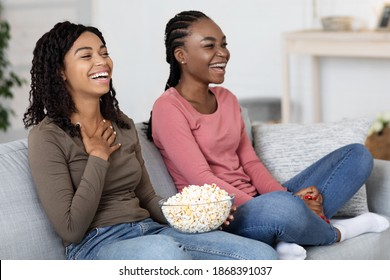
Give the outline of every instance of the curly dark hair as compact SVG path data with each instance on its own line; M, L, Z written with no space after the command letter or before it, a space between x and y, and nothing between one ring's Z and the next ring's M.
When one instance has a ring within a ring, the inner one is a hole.
M180 79L180 65L176 59L174 55L175 49L179 47L184 46L184 42L185 38L189 35L189 30L192 25L202 19L211 19L206 15L199 11L189 10L191 11L184 11L177 14L172 18L168 22L165 29L165 36L166 58L167 63L170 64L170 74L168 80L166 84L165 89L166 90L177 85ZM152 133L152 113L151 111L149 122L145 122L145 129L147 137L151 142L153 140Z
M97 28L80 24L75 24L68 21L58 23L48 32L43 35L37 42L33 54L32 67L30 72L31 76L31 86L29 100L30 104L23 118L23 122L26 128L37 124L47 116L57 125L67 132L72 136L80 136L79 127L71 123L70 118L71 114L77 111L74 103L66 87L65 82L61 76L61 72L64 68L64 57L81 34L85 32L91 32L100 38L104 45L106 45L103 35ZM112 85L112 79L110 82L110 90L100 98L100 107L103 117L117 123L118 126L129 129L129 125L121 119L121 112L116 97L116 93Z

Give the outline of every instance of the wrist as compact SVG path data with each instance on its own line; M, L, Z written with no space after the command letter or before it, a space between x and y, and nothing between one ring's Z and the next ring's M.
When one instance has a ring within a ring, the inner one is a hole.
M102 159L106 161L108 161L109 155L108 157L107 153L105 153L102 151L96 150L94 150L89 153L90 156L94 156Z

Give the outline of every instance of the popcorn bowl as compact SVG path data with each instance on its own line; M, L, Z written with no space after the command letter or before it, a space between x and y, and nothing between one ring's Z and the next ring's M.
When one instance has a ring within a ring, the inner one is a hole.
M229 215L234 201L234 196L230 194L227 198L216 201L187 203L180 204L178 203L174 204L167 199L163 199L159 202L162 211L170 226L179 231L185 233L202 233L212 231L217 229L225 222Z

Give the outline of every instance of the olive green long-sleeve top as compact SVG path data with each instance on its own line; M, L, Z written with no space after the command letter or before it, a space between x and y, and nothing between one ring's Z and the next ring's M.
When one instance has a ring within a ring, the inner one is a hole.
M30 131L28 139L29 162L34 182L42 205L55 230L60 236L65 244L80 242L86 233L93 228L102 227L122 223L139 221L151 216L155 221L165 223L165 220L158 205L160 198L155 193L146 170L142 156L138 136L133 121L123 115L124 120L129 123L131 129L121 129L113 122L113 126L116 133L116 141L122 144L121 148L113 153L107 161L94 156L90 156L86 153L81 139L77 137L72 137L54 123L47 117Z

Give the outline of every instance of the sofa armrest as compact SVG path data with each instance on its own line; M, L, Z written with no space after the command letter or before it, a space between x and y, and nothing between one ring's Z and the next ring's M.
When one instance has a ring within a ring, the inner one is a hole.
M378 159L374 159L374 167L371 175L366 183L367 193L368 207L370 211L390 217L390 161L382 160Z

